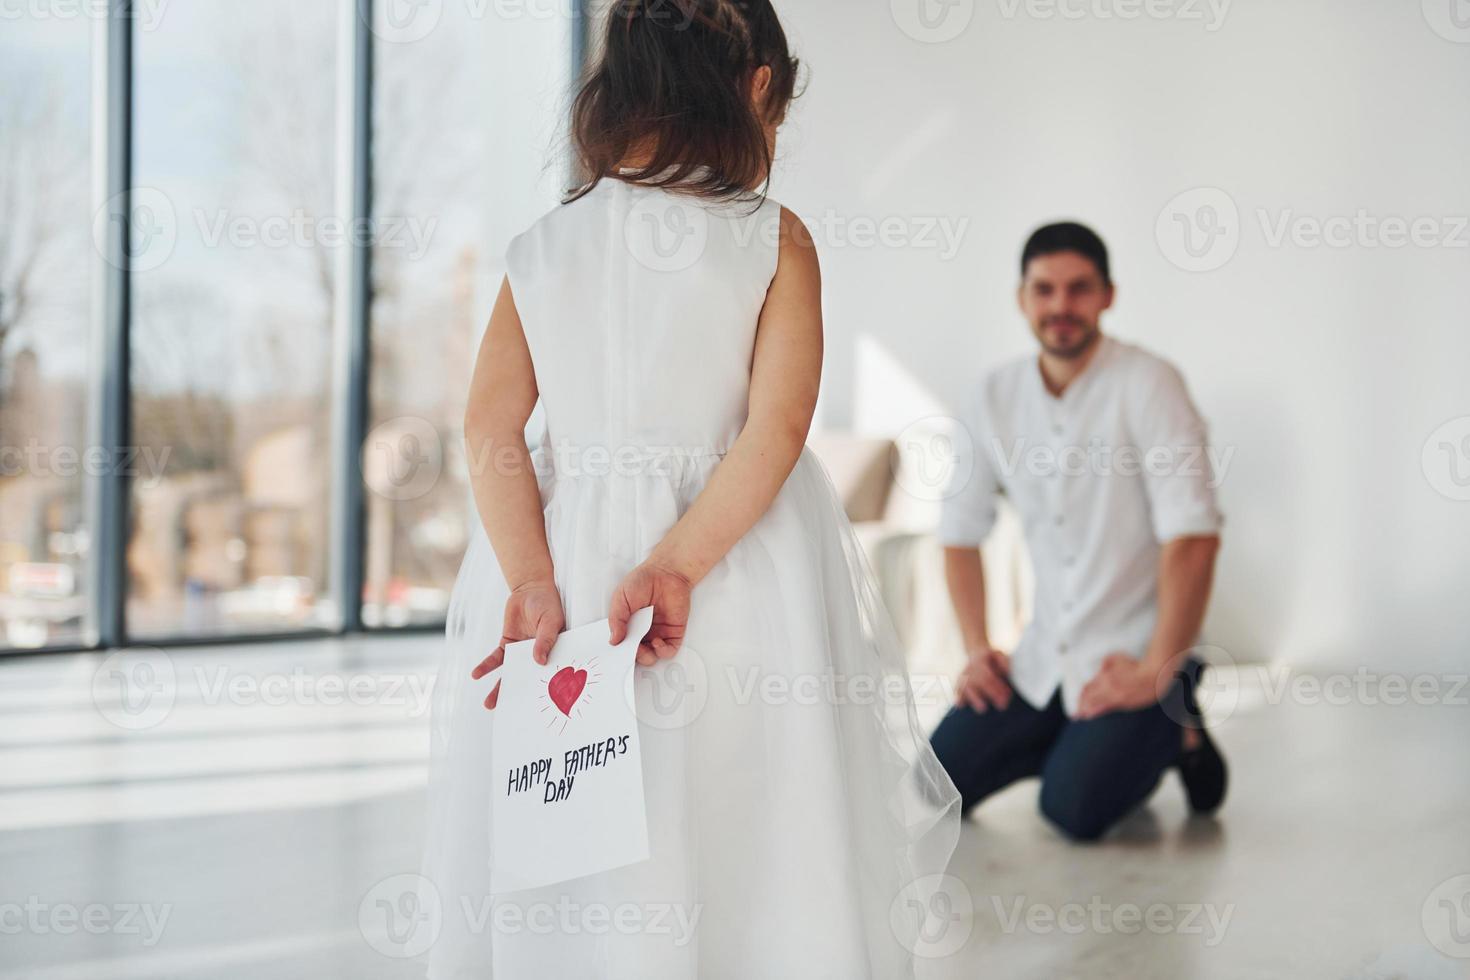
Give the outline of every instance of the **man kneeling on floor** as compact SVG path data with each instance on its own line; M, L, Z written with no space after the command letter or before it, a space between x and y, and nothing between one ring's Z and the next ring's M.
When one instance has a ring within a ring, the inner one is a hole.
M1075 840L1095 840L1151 795L1169 768L1179 768L1193 811L1211 813L1224 801L1226 765L1202 726L1194 695L1203 665L1187 654L1196 641L1209 594L1221 525L1203 424L1175 367L1146 351L1103 335L1098 324L1115 296L1105 245L1091 229L1066 222L1035 231L1023 250L1018 301L1042 349L987 376L979 386L966 421L973 450L973 466L958 467L944 502L940 528L948 586L969 654L955 705L932 736L933 747L962 795L965 810L1020 778L1041 776L1041 812L1063 832ZM993 648L988 634L980 547L995 521L997 495L1003 491L1020 514L1035 575L1034 615L1012 656Z

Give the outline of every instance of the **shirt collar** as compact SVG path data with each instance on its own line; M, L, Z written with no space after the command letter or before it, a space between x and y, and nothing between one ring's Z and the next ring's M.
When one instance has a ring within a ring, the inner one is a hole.
M1033 383L1036 389L1047 403L1057 403L1075 398L1074 392L1084 387L1105 368L1106 363L1114 352L1116 343L1108 334L1101 334L1097 342L1098 348L1080 375L1070 383L1060 396L1054 396L1048 388L1041 367L1039 354L1032 364Z

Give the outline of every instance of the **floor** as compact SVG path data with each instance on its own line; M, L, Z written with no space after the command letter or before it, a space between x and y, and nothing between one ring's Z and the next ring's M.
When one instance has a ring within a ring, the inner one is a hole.
M432 637L420 636L2 660L0 664L0 980L157 980L174 977L384 980L422 976L422 967L384 936L384 883L417 867ZM1272 681L1286 676L1242 669L1215 706L1220 740L1234 764L1231 798L1219 820L1189 819L1173 775L1151 803L1098 846L1065 844L1036 818L1036 783L1017 785L971 815L949 876L929 904L940 927L926 932L926 969L938 978L1335 978L1470 979L1470 692L1444 685L1437 703L1389 706L1372 697L1314 698ZM131 696L121 697L120 675L132 677Z

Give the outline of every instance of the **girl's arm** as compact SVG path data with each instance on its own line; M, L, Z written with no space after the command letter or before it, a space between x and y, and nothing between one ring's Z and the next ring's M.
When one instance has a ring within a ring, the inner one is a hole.
M506 643L535 637L533 657L543 665L565 621L548 548L539 487L523 432L538 397L533 365L508 280L503 282L476 359L464 424L466 450L477 511L510 590L500 644L471 674L477 680L503 664ZM498 682L484 704L493 709L500 691Z
M819 263L811 235L794 213L782 208L778 266L761 313L754 348L747 420L740 434L692 505L640 566L632 571L614 593L610 607L611 643L622 642L632 612L652 603L655 608L652 628L637 657L645 665L676 653L687 625L690 591L764 515L793 469L803 449L815 408L821 373L823 345Z

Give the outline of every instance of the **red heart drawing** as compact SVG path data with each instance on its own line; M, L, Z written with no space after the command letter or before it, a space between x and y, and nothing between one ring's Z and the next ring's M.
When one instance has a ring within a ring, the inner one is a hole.
M575 669L569 666L557 672L551 679L548 686L551 699L558 709L565 715L569 717L571 709L585 688L588 676L587 670Z

